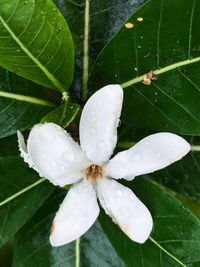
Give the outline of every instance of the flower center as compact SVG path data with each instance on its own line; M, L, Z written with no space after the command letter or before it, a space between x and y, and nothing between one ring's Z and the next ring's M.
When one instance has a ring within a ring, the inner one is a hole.
M95 184L96 184L96 182L97 178L101 178L102 180L103 176L103 172L102 167L94 164L92 164L92 165L88 167L85 171L86 178L87 180L92 179L92 183Z

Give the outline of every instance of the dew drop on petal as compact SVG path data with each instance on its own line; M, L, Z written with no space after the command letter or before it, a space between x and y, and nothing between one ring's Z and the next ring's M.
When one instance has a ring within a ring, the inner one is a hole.
M73 152L65 151L62 156L63 156L64 161L72 161L74 158L74 153Z
M129 215L130 212L128 208L126 207L122 207L121 209L120 207L119 213L120 211L121 215L127 217L125 216Z
M56 162L51 162L51 166L54 167L56 166Z
M116 196L120 196L118 197L122 196L122 192L123 191L117 190L116 194L118 195Z
M91 128L90 130L91 134L95 134L96 132L95 128Z
M103 149L105 147L105 143L102 141L101 140L98 144L98 148L101 149Z
M144 145L147 146L149 146L150 142L149 144L149 141L145 141Z
M132 162L137 162L140 158L140 154L136 154L134 155L130 158L131 163Z
M66 170L65 169L65 168L62 164L60 167L61 172L62 171Z

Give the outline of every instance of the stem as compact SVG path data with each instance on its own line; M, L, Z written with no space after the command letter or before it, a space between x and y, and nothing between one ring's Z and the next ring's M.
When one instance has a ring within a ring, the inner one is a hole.
M75 249L76 251L75 250L76 257L76 261L75 265L76 267L80 267L80 239L79 237L76 241L75 247L76 245Z
M200 145L191 145L191 151L200 151Z
M2 97L14 99L22 101L29 102L35 104L51 107L55 107L56 105L54 103L41 99L34 97L27 96L13 93L6 92L4 91L0 91L0 97Z
M85 19L84 32L84 36L83 53L83 76L82 80L83 84L82 93L82 100L85 101L87 100L88 88L88 82L89 64L89 16L90 4L90 0L86 0L85 3Z
M157 75L158 75L169 71L177 68L183 66L187 65L200 61L200 57L199 57L192 59L190 61L190 59L178 62L165 67L161 69L158 69L152 72ZM138 77L137 77L121 84L121 87L124 88L128 87L139 82L143 81L143 75Z
M24 193L34 187L38 185L46 180L45 178L42 178L40 179L34 183L28 186L15 194L10 197L8 197L8 198L1 202L0 201L0 206L2 206L9 202L10 201L14 199L20 195Z

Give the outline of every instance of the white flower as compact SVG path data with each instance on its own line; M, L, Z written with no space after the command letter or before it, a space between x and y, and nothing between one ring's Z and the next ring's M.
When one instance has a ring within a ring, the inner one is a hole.
M144 243L149 236L152 229L152 218L150 213L143 203L137 198L131 190L111 178L118 179L123 178L131 181L135 176L149 173L163 168L180 159L190 150L190 146L183 138L171 133L159 133L151 135L143 139L133 147L125 151L119 153L109 161L117 142L117 128L121 111L123 98L123 91L119 85L107 85L90 97L83 110L80 121L80 147L64 129L52 123L40 124L34 126L30 133L27 144L27 149L22 135L18 131L19 145L21 154L26 162L39 173L41 177L45 177L55 185L63 186L75 183L70 189L56 215L53 223L50 241L53 246L59 246L70 242L76 239L85 233L92 225L98 217L99 211L96 194L101 204L105 211L129 238L139 243Z

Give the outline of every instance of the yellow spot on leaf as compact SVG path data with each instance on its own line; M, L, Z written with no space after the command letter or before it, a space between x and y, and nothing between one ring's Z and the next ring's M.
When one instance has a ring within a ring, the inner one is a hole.
M130 23L126 23L125 26L127 28L133 28L134 26L134 24L129 22Z
M138 17L137 20L137 21L142 22L143 20L143 18L142 17Z

